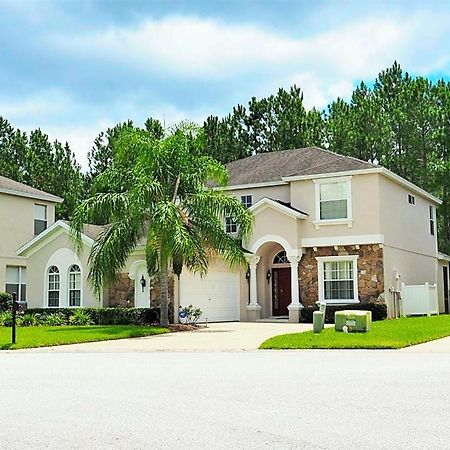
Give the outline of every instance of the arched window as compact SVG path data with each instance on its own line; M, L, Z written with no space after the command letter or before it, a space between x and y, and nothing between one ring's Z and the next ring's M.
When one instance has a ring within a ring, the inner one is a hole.
M283 250L276 254L273 260L273 264L285 264L289 263L289 261L286 254L286 251Z
M51 266L48 271L48 307L59 307L60 289L60 276L59 269L55 266Z
M75 264L70 267L69 272L69 306L74 307L81 306L81 268Z

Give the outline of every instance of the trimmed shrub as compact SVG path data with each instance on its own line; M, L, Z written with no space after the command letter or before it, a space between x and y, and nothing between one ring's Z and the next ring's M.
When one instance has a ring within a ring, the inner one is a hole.
M385 303L381 302L376 302L372 303L361 303L349 305L329 305L326 307L325 322L330 324L334 323L334 315L336 311L347 310L364 310L372 312L372 320L375 321L385 320L387 317L387 307ZM318 307L307 306L301 310L301 317L300 322L305 323L312 323L313 317L313 312L318 310Z
M86 311L82 309L76 309L73 313L69 318L69 324L72 325L76 325L83 326L92 325L93 321L90 314Z
M69 323L70 317L74 315L76 311L82 311L89 315L94 325L132 325L159 324L159 308L123 308L117 307L115 308L62 308L58 309L52 308L32 308L28 309L27 313L32 314L40 314L47 325L51 325L47 321L49 316L56 314L60 316L64 324ZM59 319L49 319L57 321Z
M10 294L2 292L0 292L0 311L11 311L12 309L12 297Z
M10 311L2 311L4 312L0 312L0 326L8 327L12 326L12 312Z
M17 326L27 327L28 326L37 326L42 325L42 323L41 316L37 314L31 314L27 313L23 315L20 315L20 314L16 316L16 322Z
M52 313L42 317L43 324L50 326L62 326L67 324L66 318L64 315L57 313ZM37 313L34 315L39 316Z

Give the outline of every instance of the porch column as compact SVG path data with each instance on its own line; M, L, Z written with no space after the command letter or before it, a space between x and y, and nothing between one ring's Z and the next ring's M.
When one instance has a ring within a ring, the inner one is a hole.
M300 313L303 306L300 302L299 298L298 275L298 268L299 262L302 256L302 252L296 250L292 253L287 255L290 262L291 270L291 303L288 307L289 315L289 322L293 322L298 323L300 319Z
M249 265L250 276L249 281L250 297L250 301L247 307L247 321L255 321L260 319L261 313L261 306L258 302L257 287L257 265L260 260L260 255L253 254L246 256L247 261Z

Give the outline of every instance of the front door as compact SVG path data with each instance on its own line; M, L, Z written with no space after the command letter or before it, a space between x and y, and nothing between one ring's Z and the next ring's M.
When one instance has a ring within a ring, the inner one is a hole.
M273 316L286 316L289 314L288 307L291 302L291 268L272 268L272 312Z
M150 280L146 268L142 267L137 273L135 281L135 308L150 308Z
M448 273L448 267L443 267L444 288L444 297L445 313L449 313L449 300L450 302L449 296L449 292Z

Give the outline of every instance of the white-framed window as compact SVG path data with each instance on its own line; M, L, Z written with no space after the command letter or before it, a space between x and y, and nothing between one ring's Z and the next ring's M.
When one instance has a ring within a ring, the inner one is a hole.
M45 205L39 204L35 204L34 207L34 235L36 236L43 232L47 227L47 206Z
M235 220L229 217L226 217L225 222L225 229L226 233L230 234L234 234L237 233L237 224Z
M415 196L411 194L408 194L408 203L413 206L417 205L416 204Z
M6 266L5 287L5 292L10 294L17 293L17 299L21 301L26 301L26 268L19 266Z
M76 264L74 264L69 268L68 291L69 300L68 305L70 307L77 307L81 306L81 268Z
M59 269L55 266L51 266L48 271L48 282L47 299L48 307L60 307L60 273Z
M436 217L436 210L434 206L433 205L429 205L429 218L430 234L433 236L435 236L436 232L436 223L435 225Z
M351 177L339 177L337 178L320 179L314 180L315 186L315 198L316 212L314 224L318 227L322 225L347 224L350 228L353 222L352 215L351 186Z
M319 257L315 258L318 262L319 300L326 303L333 304L343 304L358 303L358 282L357 255L349 255L347 256Z
M241 195L241 200L242 204L243 204L248 208L250 208L253 204L252 195L243 195L242 197Z

